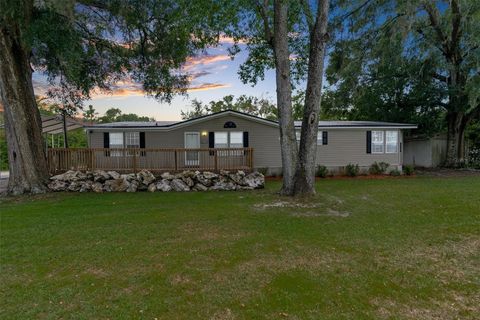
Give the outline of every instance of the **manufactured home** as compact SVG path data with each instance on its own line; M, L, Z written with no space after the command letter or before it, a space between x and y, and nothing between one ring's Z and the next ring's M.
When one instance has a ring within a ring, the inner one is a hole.
M122 122L90 125L86 127L88 138L89 148L81 150L74 157L76 162L85 169L123 170L125 171L147 169L152 171L207 170L244 170L267 169L269 174L280 173L282 169L278 122L231 110L228 110L188 120L171 122L162 121L152 122ZM326 166L332 171L341 171L349 163L356 164L365 169L375 162L385 162L390 164L391 168L401 169L403 162L403 130L414 129L418 126L411 124L365 121L318 121L317 164ZM57 152L49 155L49 161L61 170L62 156L72 162L72 150L67 157ZM300 136L301 122L295 122L298 140Z

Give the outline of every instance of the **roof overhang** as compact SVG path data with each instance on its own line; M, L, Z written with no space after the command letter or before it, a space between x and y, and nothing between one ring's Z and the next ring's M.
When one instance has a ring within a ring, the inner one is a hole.
M390 126L386 125L382 125L374 126L376 125L366 126L357 126L353 125L345 126L321 126L319 125L318 129L417 129L418 127L417 125L413 125L407 124L409 125L392 125ZM296 126L296 128L301 128L301 126Z
M102 126L96 125L85 126L86 130L105 131L116 129L120 129L125 131L129 131L141 129L147 131L169 131L192 125L227 116L235 116L267 125L275 127L278 127L278 123L275 121L266 119L235 111L231 110L228 110L200 117L179 122L167 125L159 126L119 126L111 125L113 126L103 125Z
M113 129L125 131L137 131L140 129L143 131L169 131L196 124L219 118L226 116L234 116L270 126L274 127L278 127L279 125L277 121L266 119L241 112L232 110L223 111L203 116L196 118L161 126L149 125L142 126L96 125L92 125L84 126L86 129L96 131L110 131ZM330 125L332 126L319 125L318 129L416 129L418 125L393 123L390 125L386 124L358 125ZM301 126L296 125L295 128L301 128Z

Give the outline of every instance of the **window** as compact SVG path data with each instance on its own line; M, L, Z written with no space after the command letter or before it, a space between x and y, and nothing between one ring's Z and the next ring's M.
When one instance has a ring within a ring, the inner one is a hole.
M244 144L243 136L243 132L230 132L214 132L214 148L243 148ZM231 156L244 154L242 151L219 151L218 154L220 156L224 156L231 155Z
M227 121L224 125L224 128L236 128L236 124L235 123L231 121Z
M317 136L317 145L323 145L323 136L322 131L318 131Z
M398 131L386 131L386 153L397 153L398 151Z
M317 145L323 145L323 133L322 131L318 131L317 136ZM298 144L299 143L301 138L301 131L295 131L296 136L296 140Z
M124 148L124 137L123 132L110 132L109 135L109 148ZM115 157L122 156L123 152L119 150L115 150L110 153L110 156L117 156Z
M140 146L140 137L139 132L126 132L125 135L125 144L126 148L139 148Z
M214 147L217 148L228 148L228 132L215 132L214 135Z
M372 153L384 153L384 131L372 131L372 140L371 144L372 148Z
M243 132L230 132L230 142L229 147L232 148L243 148Z

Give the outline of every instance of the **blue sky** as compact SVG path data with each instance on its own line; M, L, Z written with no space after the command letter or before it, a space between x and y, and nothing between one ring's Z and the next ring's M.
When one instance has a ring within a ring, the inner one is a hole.
M229 39L223 39L218 47L208 49L205 53L189 59L185 65L184 70L192 75L191 90L188 91L188 96L179 96L174 98L171 104L159 102L152 98L145 97L141 91L139 85L131 83L119 83L118 88L110 94L100 93L92 94L92 100L86 101L85 105L92 104L100 116L108 109L113 107L121 109L123 113L135 113L139 115L152 117L158 120L180 120L180 111L190 109L190 100L194 98L204 102L220 99L226 95L232 94L237 97L243 94L268 98L275 101L275 75L273 70L269 70L266 74L265 80L258 83L255 87L241 82L237 74L240 64L244 62L248 53L243 49L232 62L226 49L233 44ZM45 91L46 85L42 75L34 73L34 87L37 95L41 95Z

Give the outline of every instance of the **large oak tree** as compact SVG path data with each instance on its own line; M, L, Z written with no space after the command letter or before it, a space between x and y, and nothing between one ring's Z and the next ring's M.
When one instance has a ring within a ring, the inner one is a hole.
M344 96L357 97L366 88L372 89L376 87L381 89L377 93L370 91L379 101L392 98L422 108L426 106L431 110L444 109L448 137L446 166L454 166L462 164L465 159L464 151L465 129L472 120L480 116L480 20L480 1L456 0L411 0L407 1L389 0L358 0L344 1L345 10L361 3L361 7L340 24L343 28L336 39L328 74L335 88L339 88ZM383 81L393 85L392 81L398 81L395 96L390 96L380 88ZM389 76L389 79L381 80L378 76ZM416 101L408 102L409 97L416 98Z
M232 32L234 38L245 43L249 54L247 60L241 67L239 73L242 80L254 84L264 77L265 70L273 68L276 74L276 83L278 116L280 128L280 140L283 171L283 183L281 193L285 195L304 195L314 193L316 145L318 126L325 52L328 35L327 31L329 12L329 0L306 1L280 0L247 0L242 2L239 21ZM306 79L305 103L303 113L300 144L296 141L292 103L292 93L294 85L299 83ZM232 54L238 53L239 47L233 47Z
M46 74L51 85L50 95L55 98L66 108L74 108L91 95L92 90L107 90L120 79L141 83L146 93L160 99L170 100L174 94L183 92L188 82L188 77L179 71L183 62L198 50L218 41L218 30L222 29L217 23L224 21L222 11L230 1L214 0L68 0L0 0L0 87L1 101L5 109L5 122L10 169L9 192L15 194L30 192L34 193L45 192L48 174L41 133L41 122L32 84L32 71L37 70Z

